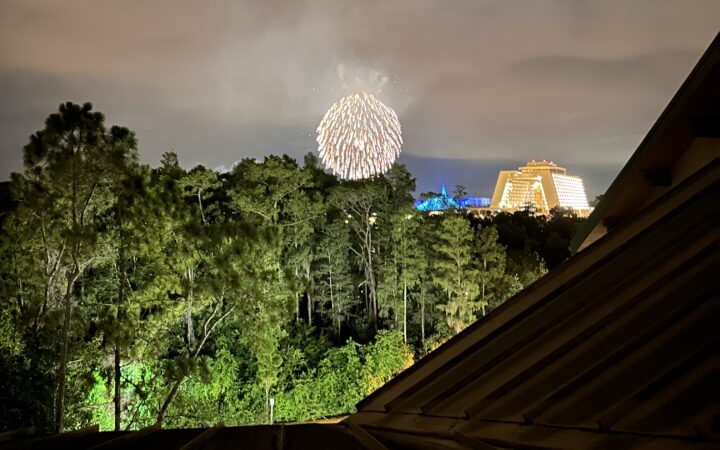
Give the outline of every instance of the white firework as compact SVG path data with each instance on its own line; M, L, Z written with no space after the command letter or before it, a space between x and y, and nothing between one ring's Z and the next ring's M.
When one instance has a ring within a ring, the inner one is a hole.
M330 107L317 129L317 140L322 163L343 179L363 179L387 172L401 152L402 139L400 123L395 112L371 94L363 92L344 97Z

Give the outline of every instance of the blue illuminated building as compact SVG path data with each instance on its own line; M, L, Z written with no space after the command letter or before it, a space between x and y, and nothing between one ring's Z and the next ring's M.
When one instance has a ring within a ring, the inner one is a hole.
M470 197L470 196L461 198L457 201L447 194L445 186L443 186L440 195L423 200L417 200L414 205L415 209L422 211L440 211L452 208L462 209L467 208L482 208L490 206L490 199L482 197Z
M474 197L469 196L461 198L458 202L461 208L485 208L490 206L491 200L490 198L480 197Z

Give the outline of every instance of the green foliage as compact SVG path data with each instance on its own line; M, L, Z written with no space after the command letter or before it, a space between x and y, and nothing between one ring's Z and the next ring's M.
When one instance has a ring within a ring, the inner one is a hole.
M383 266L383 275L379 288L381 299L381 311L392 309L398 329L402 329L404 339L407 343L407 322L409 294L420 282L427 263L419 238L419 232L421 225L419 216L409 205L399 209L390 216L390 236L389 254ZM402 321L402 327L398 326Z
M323 307L323 310L330 321L336 338L339 342L343 324L347 322L356 303L353 293L352 275L349 257L350 249L349 228L343 220L337 220L326 224L322 231L315 254L315 268L314 273L316 282L314 295Z
M277 419L284 421L303 421L311 419L353 413L356 403L386 382L394 375L411 365L413 359L411 350L403 344L401 333L391 331L380 331L372 343L362 346L349 339L344 347L333 348L326 353L316 370L310 370L300 377L290 391L278 395L276 402Z
M242 161L227 175L199 166L186 171L174 152L165 153L157 169L139 164L135 135L124 127L105 127L104 116L86 105L66 103L48 118L43 129L33 134L24 149L25 170L4 185L0 227L0 431L35 426L46 432L98 424L105 430L136 429L158 423L169 428L268 422L268 399L275 398L275 418L282 421L301 421L353 412L356 403L412 363L415 354L423 355L566 259L569 236L581 221L569 211L554 210L548 220L525 213L503 214L477 221L453 210L434 217L411 209L416 180L398 163L386 175L364 181L341 181L322 170L313 154L305 157L303 167L287 156ZM454 195L466 195L460 185Z
M489 227L478 227L475 233L475 260L479 272L480 294L480 305L482 309L482 315L485 316L487 306L496 299L504 300L509 296L507 291L503 292L492 288L500 285L506 276L505 271L506 250L497 242L498 236L497 230L491 226Z
M473 262L472 251L473 232L467 219L458 213L445 218L441 226L439 239L434 248L438 255L434 262L435 273L434 281L448 295L445 303L437 306L445 313L448 326L457 334L475 320L475 312L483 305L476 299L480 293L480 284L482 275Z
M503 212L491 217L486 218L482 221L482 225L494 225L498 231L498 240L507 250L515 255L536 253L548 269L554 268L570 256L569 249L569 243L572 236L584 219L578 218L573 212L559 208L554 208L549 218L542 216L535 216L526 211L518 211L512 214Z

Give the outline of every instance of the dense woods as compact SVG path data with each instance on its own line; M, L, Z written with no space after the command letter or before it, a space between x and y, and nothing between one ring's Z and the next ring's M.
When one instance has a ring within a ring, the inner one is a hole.
M262 161L243 159L225 174L200 166L185 171L173 152L165 153L158 168L139 163L136 136L127 128L106 126L104 116L86 105L63 104L31 138L23 150L25 169L3 186L0 251L0 430L34 426L51 432L99 423L103 429L134 429L158 423L168 427L260 423L270 421L269 398L275 398L273 417L279 421L299 421L352 412L356 402L429 351L499 305L568 257L568 240L580 221L568 211L556 210L547 218L522 212L477 218L455 209L433 216L412 209L415 181L404 166L397 164L386 175L368 181L341 181L323 171L311 153L300 164L288 156L268 156Z

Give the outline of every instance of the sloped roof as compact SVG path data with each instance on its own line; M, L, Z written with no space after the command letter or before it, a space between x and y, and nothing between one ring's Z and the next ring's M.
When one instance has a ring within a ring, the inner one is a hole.
M11 436L3 442L0 438L0 448L11 450L50 448L54 450L87 449L107 450L128 448L160 450L165 449L225 449L229 448L250 449L305 450L339 449L358 450L366 448L361 439L356 436L346 424L308 424L286 425L271 425L236 427L227 427L219 426L208 428L186 429L163 429L152 427L133 432L97 432L97 427L53 436Z
M595 226L613 224L592 244L362 401L351 420L384 442L411 448L720 448L720 398L715 385L720 376L720 345L717 325L720 321L720 298L718 292L718 222L720 203L720 147L715 139L691 174L665 182L696 138L720 139L720 40L718 36L611 187L590 222L574 242L583 242Z
M710 282L718 272L717 200L720 196L720 163L714 162L630 222L614 231L472 326L362 402L352 419L382 440L438 438L448 446L467 437L500 448L624 448L653 444L650 448L710 448L720 446L720 428L717 423L720 401L715 385L720 376L720 345L717 325L720 321L720 302L716 283Z

